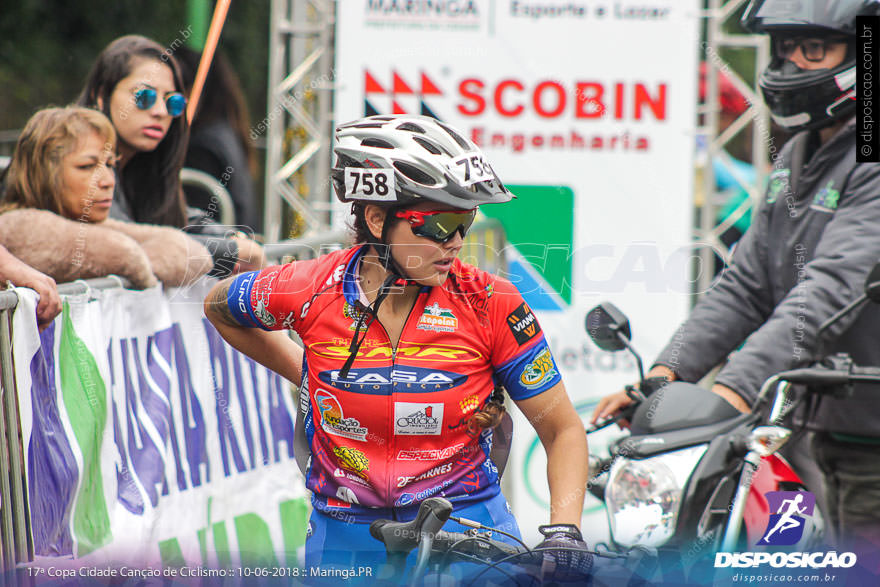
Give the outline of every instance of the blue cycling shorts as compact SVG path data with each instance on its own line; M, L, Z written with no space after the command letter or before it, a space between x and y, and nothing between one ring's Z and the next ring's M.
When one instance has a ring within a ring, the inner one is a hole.
M375 581L386 559L385 545L370 535L369 530L370 521L356 521L353 516L346 516L344 508L339 510L325 513L313 510L309 521L305 549L306 576L316 579L336 579L359 580L364 583ZM453 515L482 523L486 526L505 531L521 539L518 526L505 497L499 493L488 499L454 508ZM386 513L380 510L376 518L384 518L399 521L408 521L414 518L417 510L410 508L403 510L389 508ZM465 532L467 528L450 520L444 526L442 530L452 532ZM519 543L499 533L493 533L492 539L511 544ZM416 553L415 549L407 559L407 568L411 569L415 565Z

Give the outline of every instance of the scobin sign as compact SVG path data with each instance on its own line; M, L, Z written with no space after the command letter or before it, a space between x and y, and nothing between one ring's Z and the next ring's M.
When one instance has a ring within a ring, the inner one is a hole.
M483 206L480 211L503 222L508 242L509 275L538 317L576 404L614 391L637 376L633 361L621 356L614 359L592 346L582 326L587 309L607 298L623 309L632 321L636 346L650 361L685 317L689 305L692 207L699 4L696 0L581 2L563 6L551 3L508 1L395 2L388 0L354 0L340 4L337 26L335 120L339 123L372 114L422 114L436 117L460 129L483 150L490 164L518 199L500 206ZM537 541L536 525L547 521L549 496L542 479L540 504L523 488L524 456L535 434L518 414L506 491L528 540ZM603 514L585 521L586 528L604 525ZM529 469L544 474L541 454ZM340 227L347 219L347 207L338 207Z

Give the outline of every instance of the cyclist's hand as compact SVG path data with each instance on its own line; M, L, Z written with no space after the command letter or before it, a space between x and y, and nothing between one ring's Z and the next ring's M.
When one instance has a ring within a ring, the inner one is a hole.
M236 273L259 270L266 266L267 262L263 247L258 243L245 237L233 236L238 246L238 256L239 260L233 272Z
M587 551L587 547L578 528L571 524L554 524L539 526L539 532L546 538L534 550L543 554L543 560L542 569L545 580L583 582L592 569L593 563L593 555Z
M633 399L628 395L626 391L622 391L603 397L599 402L593 413L590 423L595 425L597 421L601 419L603 420L617 413L621 410L627 407L633 403Z

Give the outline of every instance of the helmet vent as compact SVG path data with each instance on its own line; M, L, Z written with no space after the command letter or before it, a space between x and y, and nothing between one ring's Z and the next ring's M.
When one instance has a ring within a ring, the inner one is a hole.
M393 164L396 169L404 176L413 181L422 185L429 186L435 185L437 182L429 175L411 164L400 161L395 161Z
M425 129L418 125L414 123L409 122L405 122L397 127L397 130L408 131L424 134L426 133Z
M366 138L361 143L362 146L378 148L391 149L395 148L393 144L385 140L377 138Z
M470 145L456 132L450 128L445 125L438 123L438 125L450 135L461 148L466 150L470 149Z
M440 148L428 141L419 137L413 137L414 141L431 153L435 155L439 155L442 153ZM445 154L449 155L448 153Z

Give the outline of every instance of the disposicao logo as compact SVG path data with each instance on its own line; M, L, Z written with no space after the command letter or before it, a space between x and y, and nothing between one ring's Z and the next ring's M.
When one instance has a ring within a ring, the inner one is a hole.
M756 546L790 546L798 543L803 535L807 517L812 517L815 509L815 497L812 493L804 491L774 491L765 494L771 514L766 529ZM853 552L763 552L716 553L714 564L716 568L721 567L752 568L767 564L775 568L827 568L848 568L854 566L858 558Z

